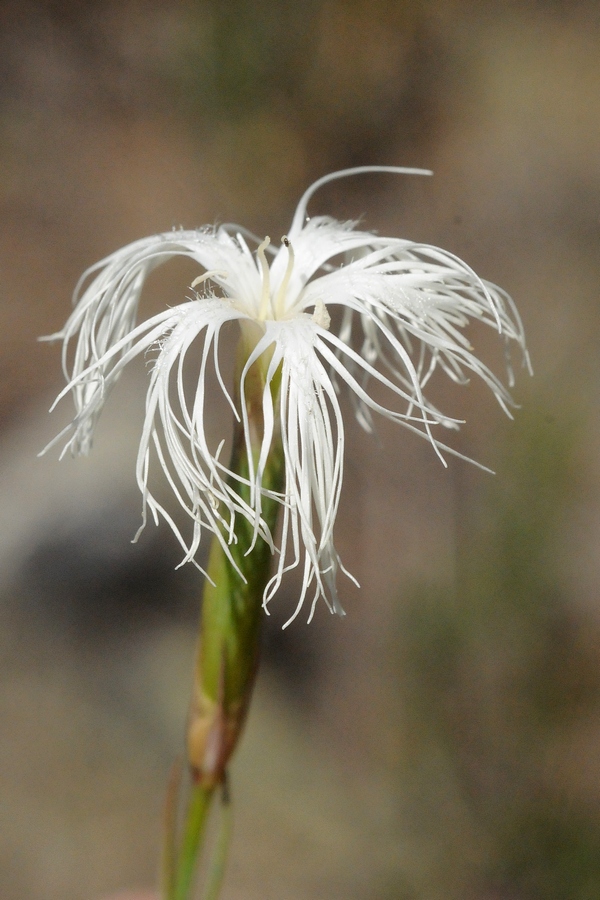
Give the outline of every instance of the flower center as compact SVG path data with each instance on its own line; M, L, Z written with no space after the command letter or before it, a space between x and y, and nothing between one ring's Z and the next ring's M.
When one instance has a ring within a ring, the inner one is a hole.
M286 268L283 278L274 298L271 298L270 268L264 252L270 243L270 239L267 235L256 251L262 277L262 287L259 307L258 318L263 321L268 318L280 319L284 317L286 309L286 293L289 285L294 264L294 253L291 243L285 234L281 239L288 252L288 259Z

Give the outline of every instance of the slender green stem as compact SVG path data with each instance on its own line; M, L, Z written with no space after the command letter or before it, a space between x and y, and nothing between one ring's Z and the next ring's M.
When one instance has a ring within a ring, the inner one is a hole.
M161 897L165 900L173 900L177 861L177 810L182 771L182 764L179 758L173 765L168 783L165 807L164 840L162 852L161 881L162 892Z
M195 784L191 788L177 865L177 870L173 890L173 900L189 900L197 868L198 853L202 840L215 788L208 788Z
M218 900L225 871L225 867L232 833L233 820L232 807L226 782L222 789L222 798L220 814L220 826L208 876L204 900Z

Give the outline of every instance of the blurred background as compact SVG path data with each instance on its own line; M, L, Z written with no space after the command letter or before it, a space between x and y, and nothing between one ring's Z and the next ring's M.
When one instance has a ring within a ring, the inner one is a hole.
M71 415L68 401L49 419L46 410L62 385L59 348L35 340L62 327L80 271L128 241L174 227L237 220L259 235L285 233L297 198L314 179L335 169L368 163L432 167L434 179L368 176L331 184L315 197L311 210L341 218L362 216L366 227L446 247L514 296L525 324L536 377L517 371L515 422L508 421L482 386L434 386L446 412L469 420L453 445L496 471L493 477L452 458L446 471L425 443L383 421L376 440L349 426L345 491L337 532L337 547L363 587L340 583L347 619L331 618L323 604L310 627L300 619L283 633L280 626L295 605L293 580L272 605L255 705L232 776L237 822L223 900L596 900L600 895L600 424L596 398L600 379L600 8L596 0L308 0L302 3L235 0L1 0L0 5L0 771L0 894L4 900L94 900L113 889L154 884L165 782L174 756L181 751L200 584L192 567L174 571L180 553L169 530L152 526L132 545L141 512L133 469L143 407L143 365L122 380L105 412L90 459L35 458ZM193 274L173 263L151 282L146 309L183 300ZM473 341L499 373L504 365L492 335L474 332ZM216 409L214 429L229 428L226 413Z

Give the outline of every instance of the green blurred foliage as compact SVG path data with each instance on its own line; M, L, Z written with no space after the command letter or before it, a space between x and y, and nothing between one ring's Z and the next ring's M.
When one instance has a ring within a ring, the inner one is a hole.
M205 0L191 5L177 52L172 56L172 75L183 113L205 133L225 120L248 125L254 118L267 119L291 130L303 145L311 168L332 168L383 159L398 142L420 150L440 125L450 91L457 86L460 67L458 56L442 37L436 21L436 7L424 2L384 0L310 0L303 4L263 2ZM248 129L244 137L252 139L252 129Z
M398 743L403 815L409 815L417 833L439 843L436 863L426 876L417 877L418 897L505 897L534 900L588 900L600 896L600 817L597 800L574 782L560 758L565 749L575 770L585 767L585 750L578 745L578 734L600 709L600 673L596 624L581 610L565 575L565 524L577 500L581 428L574 413L551 413L532 398L511 427L496 478L480 492L460 496L458 512L459 547L454 587L421 586L404 604L396 652L400 660L399 697L403 734Z
M186 52L182 57L180 76L188 86L187 101L191 107L221 115L240 115L257 109L279 97L284 101L290 101L297 97L315 40L316 20L320 3L313 0L302 4L284 5L281 15L273 15L273 4L262 1L251 3L246 0L230 0L226 4L208 0L195 5L189 16L189 29L186 34Z

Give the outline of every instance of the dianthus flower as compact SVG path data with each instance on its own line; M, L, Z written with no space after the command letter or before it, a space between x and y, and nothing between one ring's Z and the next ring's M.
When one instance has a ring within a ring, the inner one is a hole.
M335 179L367 172L430 174L419 170L388 167L364 167L335 172L315 182L301 198L288 231L278 247L233 225L170 232L135 241L88 269L74 294L75 309L61 332L51 337L63 340L63 367L69 383L58 399L71 391L77 411L74 420L55 440L67 439L63 452L87 453L98 417L121 371L136 357L146 353L151 360L145 417L135 471L143 499L143 516L164 517L185 549L184 561L195 560L204 529L214 534L231 563L240 570L232 551L242 519L253 529L248 554L260 537L275 557L274 572L262 592L265 609L287 569L302 566L302 587L294 617L311 592L311 615L320 596L334 612L343 613L336 591L336 574L341 564L332 539L343 480L345 429L339 398L341 387L349 389L358 421L366 430L372 429L372 413L377 413L427 437L440 456L449 449L438 438L440 427L455 428L459 424L436 409L423 395L427 383L438 367L459 384L479 375L507 413L512 400L501 380L477 358L463 330L473 319L496 330L507 345L516 343L527 360L522 325L512 300L502 289L479 278L468 265L450 253L436 247L362 230L356 221L341 222L326 216L307 217L307 205L318 188ZM150 272L169 259L183 256L195 261L202 270L185 302L140 322L138 318L140 295ZM210 447L205 419L217 398L207 395L206 375L212 368L242 432L247 458L243 471L221 460L225 439ZM239 322L243 351L232 393L221 373L219 342L224 324ZM151 492L148 475L157 462L192 525L187 535ZM264 481L275 444L282 452L283 474L280 489ZM277 504L282 514L281 540L276 546L272 516L264 516L265 504ZM251 372L257 364L263 371L259 391L251 387ZM191 358L197 362L193 389L184 375ZM387 390L389 401L374 399L373 383Z
M439 248L361 230L357 222L340 222L325 216L307 217L307 205L317 189L334 179L369 172L428 174L419 170L388 167L364 167L336 172L317 181L301 197L288 232L277 247L233 225L156 235L128 245L90 268L75 289L75 309L61 332L51 337L63 340L63 367L68 383L58 399L71 391L77 415L55 440L66 442L63 452L88 453L98 416L123 369L136 357L145 356L149 365L149 384L136 470L143 501L142 528L148 516L166 519L185 551L183 561L196 561L203 530L213 533L204 586L186 740L190 779L185 813L179 818L176 777L168 791L162 882L164 900L191 900L198 862L202 857L206 824L216 796L221 795L221 827L209 871L207 895L218 896L230 830L228 765L243 729L259 663L263 614L288 569L301 566L302 584L292 620L311 594L309 621L320 596L333 612L342 613L335 578L342 566L334 545L334 527L342 489L345 433L339 393L347 388L359 423L370 431L375 412L427 438L442 460L451 449L439 440L440 430L459 426L425 398L424 390L437 368L463 384L474 374L484 381L508 414L512 401L506 387L476 355L464 331L472 319L496 330L506 345L517 344L528 364L522 325L509 295L479 278L465 262ZM188 257L200 267L186 301L139 322L138 309L144 282L155 268L173 257ZM208 374L234 415L229 462L223 461L228 436L211 443L206 420L219 396ZM221 330L229 322L238 322L240 333L231 391L221 366ZM150 478L161 469L190 524L182 528L153 493Z

